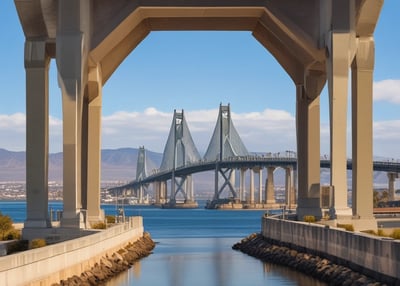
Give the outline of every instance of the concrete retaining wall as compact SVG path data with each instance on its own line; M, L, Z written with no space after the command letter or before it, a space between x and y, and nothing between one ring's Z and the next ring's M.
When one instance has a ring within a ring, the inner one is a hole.
M331 258L336 258L342 262L346 263L353 268L358 271L364 272L377 278L381 278L382 274L391 277L400 278L400 241L386 238L381 238L358 232L351 232L336 228L328 227L302 222L284 220L268 217L262 218L262 233L264 237L306 248L311 252L322 253Z
M75 275L79 275L83 272L89 269L104 256L108 254L110 255L129 242L133 242L142 237L144 232L142 217L132 217L128 223L111 227L106 230L98 231L93 234L83 237L40 248L27 251L3 257L0 257L0 285L8 285L12 286L25 285L50 285L59 281Z

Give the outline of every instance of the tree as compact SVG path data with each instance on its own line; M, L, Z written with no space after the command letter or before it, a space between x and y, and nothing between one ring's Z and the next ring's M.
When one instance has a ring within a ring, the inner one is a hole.
M12 220L9 216L5 215L3 215L0 211L0 233L3 241L5 238L6 233L13 229L13 224Z

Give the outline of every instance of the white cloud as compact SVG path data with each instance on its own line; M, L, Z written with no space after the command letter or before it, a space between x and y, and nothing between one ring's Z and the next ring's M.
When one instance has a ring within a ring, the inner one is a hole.
M400 104L400 79L386 79L388 80L377 81L379 82L374 82L373 90L374 96L374 100L379 101L386 101L397 104Z
M173 114L161 112L154 108L149 108L140 112L130 112L122 111L103 117L102 148L113 149L124 147L136 148L143 145L146 149L157 152L163 152L171 125ZM254 152L280 152L286 150L296 150L295 116L286 111L267 109L261 112L241 113L232 113L233 123L248 150ZM400 142L400 120L392 120L390 121L375 121L373 127L374 145L374 156L382 156L400 158L400 150L396 142ZM214 130L218 114L218 108L208 110L185 111L185 117L197 148L201 153L206 150ZM25 115L21 113L16 113L11 115L0 115L0 129L1 135L0 148L16 151L25 150ZM49 119L50 141L50 152L62 152L62 120L51 115ZM321 154L329 154L329 124L321 124Z
M16 114L8 115L0 115L0 132L11 131L21 133L21 132L25 133L26 118L25 114L21 113L14 113Z
M164 113L159 111L154 108L149 108L140 113L134 112L119 112L103 118L103 135L102 139L104 148L115 148L117 144L121 147L135 147L143 145L148 149L153 151L162 152L167 139L172 120L172 113ZM232 113L232 117L233 123L249 151L264 151L264 152L295 148L295 118L289 113L285 111L267 109L263 112L241 113ZM210 140L215 126L218 115L218 109L213 109L209 110L183 111L196 146L200 152L204 152L208 146Z

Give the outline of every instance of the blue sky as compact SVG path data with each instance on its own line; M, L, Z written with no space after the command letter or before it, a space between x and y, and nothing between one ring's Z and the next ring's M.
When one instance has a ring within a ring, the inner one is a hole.
M295 89L293 83L276 61L248 32L152 32L131 54L116 71L103 88L103 119L102 148L137 147L143 145L149 150L162 152L167 139L174 109L183 109L194 140L200 152L207 148L216 120L219 104L230 104L234 124L249 151L260 152L278 152L286 150L295 150ZM400 0L386 0L375 32L376 56L374 79L374 155L400 159L400 78ZM24 36L12 0L7 0L0 3L0 27L2 35L0 75L1 96L0 113L0 148L16 151L25 150L25 75L23 59ZM50 152L62 151L61 94L58 86L55 65L52 60L50 72ZM321 154L329 154L328 96L325 88L321 96Z

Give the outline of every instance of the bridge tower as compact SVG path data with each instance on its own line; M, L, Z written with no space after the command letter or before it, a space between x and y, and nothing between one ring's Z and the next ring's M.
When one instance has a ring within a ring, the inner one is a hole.
M250 155L249 154L239 135L234 126L231 118L230 105L224 106L220 104L219 112L217 122L213 134L206 152L204 156L204 160L209 161L216 161L215 174L215 191L213 201L215 204L221 198L220 196L223 191L227 189L231 194L234 201L240 200L234 186L233 178L234 174L234 169L224 168L221 164L223 161L233 157ZM220 176L223 180L222 184L218 181Z
M147 177L147 173L146 152L144 146L140 146L139 149L137 161L136 176L136 181L140 182L143 179ZM138 189L135 190L137 196L139 201L139 203L144 203L145 199L144 199L146 194L147 196L148 192L148 184L144 184L140 183Z
M170 196L169 201L166 207L176 207L177 195L180 193L183 197L185 206L196 206L194 199L194 194L192 176L190 175L176 175L174 171L178 168L183 167L193 162L198 162L201 158L192 138L184 116L184 111L178 112L174 109L174 115L167 142L164 149L162 162L160 167L160 171L172 170Z

